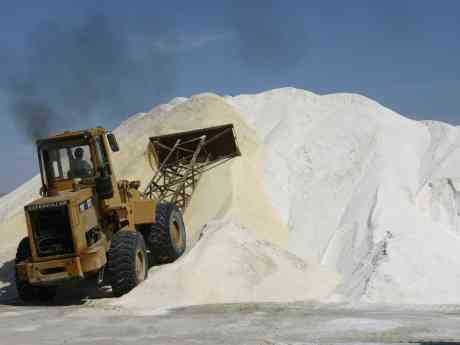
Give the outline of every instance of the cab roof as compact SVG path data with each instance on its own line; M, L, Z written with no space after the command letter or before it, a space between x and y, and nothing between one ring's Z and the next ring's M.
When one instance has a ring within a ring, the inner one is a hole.
M68 138L73 138L83 136L88 137L92 137L105 134L108 132L105 128L101 127L94 127L96 128L91 128L82 130L74 131L64 131L64 132L49 136L48 138L38 139L36 142L37 145L40 145L41 143Z

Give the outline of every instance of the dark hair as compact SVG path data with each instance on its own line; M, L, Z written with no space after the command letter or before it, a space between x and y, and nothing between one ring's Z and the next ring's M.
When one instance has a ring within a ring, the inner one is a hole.
M79 147L75 149L74 154L76 158L82 158L84 154L84 150L80 147Z

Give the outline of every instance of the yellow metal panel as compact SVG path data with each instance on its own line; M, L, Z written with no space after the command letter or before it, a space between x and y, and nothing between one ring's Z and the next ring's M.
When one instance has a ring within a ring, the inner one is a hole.
M107 261L105 251L105 241L103 244L101 240L100 246L94 248L90 251L84 253L81 257L81 263L82 271L86 273L87 272L94 272L98 270L105 265Z
M25 280L27 280L28 276L27 275L27 265L26 263L23 263L16 265L16 273L20 279Z
M98 226L98 221L95 207L93 205L92 207L88 209L83 211L84 212L80 211L80 219L83 225L83 231L86 231L90 229L94 228Z
M33 235L33 230L31 224L30 216L29 212L25 212L25 214L27 229L29 241L31 244L31 251L32 259L35 260L39 259L36 249L35 239Z
M136 200L132 201L132 208L134 211L134 224L147 224L155 222L155 217L156 201L151 199L147 199L145 200Z
M83 272L79 257L74 257L58 260L54 260L45 262L27 263L25 264L29 281L33 284L39 284L50 283L64 279L71 278L83 278Z
M70 277L77 277L82 275L82 269L80 261L78 257L77 256L76 260L70 262L66 264L66 271Z

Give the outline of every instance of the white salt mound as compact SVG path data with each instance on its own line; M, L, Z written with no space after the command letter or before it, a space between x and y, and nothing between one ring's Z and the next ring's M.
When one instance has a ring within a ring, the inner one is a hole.
M339 278L316 266L311 267L303 260L267 242L258 240L251 232L232 222L219 221L209 224L203 237L192 251L177 262L150 271L151 278L137 288L114 303L146 312L155 310L164 306L173 307L199 304L268 301L274 302L317 299L324 299L331 294Z
M397 303L460 303L460 180L457 168L460 164L460 128L437 122L419 122L410 120L362 96L349 94L318 95L298 89L286 88L258 94L224 98L211 94L175 99L148 112L135 115L123 123L116 131L123 151L115 156L117 176L139 179L145 184L152 175L146 152L147 137L156 135L232 122L235 126L243 156L206 174L201 180L185 217L190 236L189 246L197 245L174 264L152 268L149 279L129 294L114 302L129 307L147 309L207 303L309 300L329 301L332 295L334 300ZM0 245L0 259L4 262L12 258L17 241L26 233L21 207L38 191L40 180L36 178L0 200L0 231L9 240ZM203 228L207 233L198 240Z
M300 257L314 259L324 266L341 273L343 281L338 290L345 299L393 303L458 303L460 299L460 276L458 269L460 263L459 214L458 190L454 182L459 175L458 168L460 161L460 132L458 128L435 122L416 122L403 117L373 101L358 95L342 94L319 96L297 89L283 89L252 96L240 96L228 99L258 131L268 155L265 165L266 182L275 207L289 227L289 250Z

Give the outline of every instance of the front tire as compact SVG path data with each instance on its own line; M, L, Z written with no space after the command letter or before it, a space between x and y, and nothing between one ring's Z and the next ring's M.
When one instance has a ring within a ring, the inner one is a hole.
M146 238L147 245L150 252L150 261L152 265L159 264L169 263L174 261L182 255L186 249L186 232L182 214L178 208L174 203L159 203L156 208L156 212L155 223L150 225Z
M23 302L40 301L49 301L55 297L57 288L54 286L34 286L30 284L28 280L21 277L18 273L17 269L15 269L15 279L18 295ZM31 258L31 252L29 238L25 236L20 242L18 246L15 261L16 265L21 262L30 258Z
M136 231L119 231L113 235L111 246L107 254L108 258L107 267L114 296L119 297L127 293L147 278L148 272L148 265L144 239L140 233Z

